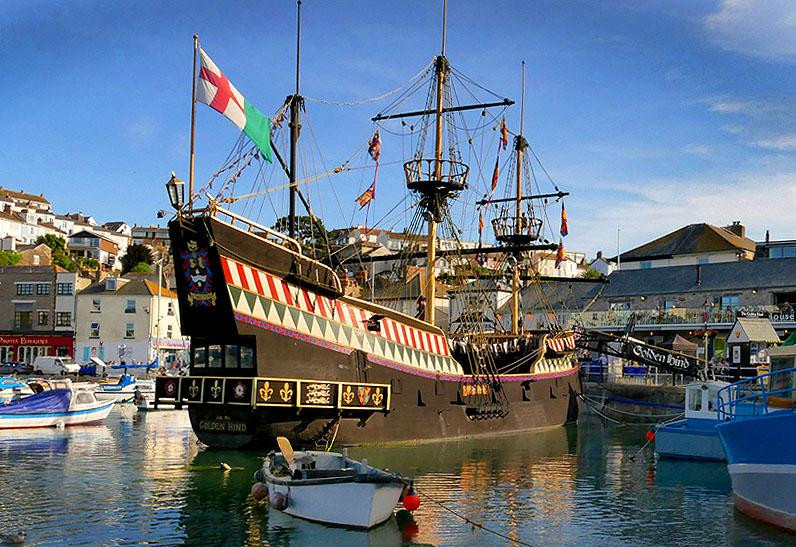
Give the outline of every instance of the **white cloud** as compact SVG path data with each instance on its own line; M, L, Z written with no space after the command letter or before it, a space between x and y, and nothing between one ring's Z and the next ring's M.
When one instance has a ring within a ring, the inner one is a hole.
M599 249L613 255L616 245L616 229L621 228L621 249L627 250L686 225L701 222L722 226L739 219L747 228L747 236L753 239L762 239L767 228L779 238L796 238L796 222L792 214L792 204L796 199L796 163L791 161L786 165L764 162L740 172L669 179L655 179L598 185L581 203L575 195L569 208L571 249L586 252L591 257ZM630 193L631 197L617 198L616 191Z
M771 138L763 139L756 141L754 145L764 148L780 151L796 151L796 133L792 133Z
M717 11L706 18L705 26L712 41L722 48L745 55L773 61L788 62L796 62L796 3L792 0L723 0Z

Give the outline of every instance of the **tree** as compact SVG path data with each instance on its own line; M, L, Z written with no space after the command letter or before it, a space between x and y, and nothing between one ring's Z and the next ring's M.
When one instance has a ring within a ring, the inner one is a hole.
M148 273L150 270L150 265L145 262L140 262L134 266L130 271L130 272L135 273Z
M581 278L588 279L592 279L596 280L599 279L603 279L604 275L597 271L590 266L588 266L586 270L580 275Z
M308 216L304 215L296 217L297 239L306 253L312 255L314 250L314 256L319 259L327 258L328 254L328 245L327 245L329 233L323 224L321 220L316 217L314 221ZM289 233L289 217L279 217L271 228L284 234Z
M126 254L121 257L122 270L122 274L132 271L138 264L143 263L150 265L153 263L154 259L151 249L147 246L142 244L132 244L127 247Z
M59 236L52 234L48 234L40 236L35 240L35 245L44 244L51 249L51 259L53 264L61 267L69 271L74 271L78 268L75 262L67 252L65 239Z
M13 266L20 262L22 255L18 253L7 251L0 250L0 266Z

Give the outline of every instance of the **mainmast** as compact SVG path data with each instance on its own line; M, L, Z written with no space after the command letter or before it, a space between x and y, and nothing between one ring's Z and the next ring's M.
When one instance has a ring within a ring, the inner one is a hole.
M289 123L290 135L289 182L289 212L288 235L292 238L296 238L297 234L296 218L297 172L297 145L301 126L300 123L300 110L303 105L303 98L300 94L300 54L301 32L301 0L297 0L297 36L296 59L296 82L295 93L286 99L290 106L290 119Z
M522 160L524 150L527 146L527 142L524 137L524 117L525 95L525 61L522 61L522 70L521 107L520 127L520 131L515 140L516 160L516 181L515 234L520 235L523 230L523 226L522 222L523 180ZM514 255L517 259L513 271L512 280L511 333L515 335L519 334L520 324L519 295L520 295L520 267L519 252Z
M437 84L436 95L435 130L435 147L434 180L440 180L442 172L443 102L443 90L448 66L445 56L446 34L446 16L447 0L443 0L443 9L442 45L440 54L435 61L436 80ZM428 223L426 283L426 313L425 320L433 325L435 321L436 282L435 277L437 219L431 214Z

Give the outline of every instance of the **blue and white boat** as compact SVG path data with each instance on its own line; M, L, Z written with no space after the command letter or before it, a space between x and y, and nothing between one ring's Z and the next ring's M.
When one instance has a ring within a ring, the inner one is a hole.
M727 420L716 427L726 453L735 506L747 515L796 533L796 367L796 347L790 346L770 349L772 372L735 383L720 391L718 401L720 415ZM745 416L736 412L742 405L753 405L755 416Z
M136 389L138 389L144 399L154 401L155 385L154 380L144 380L138 379L128 374L123 374L117 383L113 384L108 383L99 385L95 391L96 398L101 401L109 400L119 402L133 399Z
M103 402L97 400L92 391L76 388L71 386L68 388L52 389L1 405L0 406L0 429L7 429L79 425L102 421L107 417L113 406L113 401Z
M685 418L659 425L655 433L656 453L663 458L679 458L712 461L724 461L725 455L716 429L719 419L717 408L717 396L720 390L730 384L719 381L707 381L688 384L685 389Z
M6 403L29 396L34 394L34 391L25 383L13 377L0 377L0 404Z

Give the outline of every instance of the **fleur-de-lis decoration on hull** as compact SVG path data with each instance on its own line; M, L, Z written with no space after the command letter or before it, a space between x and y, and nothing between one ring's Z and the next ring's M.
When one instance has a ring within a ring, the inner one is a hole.
M222 388L219 384L219 380L215 380L214 384L210 391L213 397L214 398L218 398Z
M200 388L196 381L197 380L193 379L191 385L188 390L191 397L191 398L195 398L198 394Z
M383 399L383 395L381 392L381 388L377 387L372 397L372 402L373 402L375 406L380 406Z
M348 405L349 404L353 401L355 394L352 390L351 386L349 385L348 385L343 393L343 398L344 402Z
M293 395L293 391L290 387L289 383L285 382L283 387L279 392L281 397L284 402L289 402Z
M266 381L259 389L259 394L260 398L264 401L268 402L273 394L273 388L270 387L270 382Z

